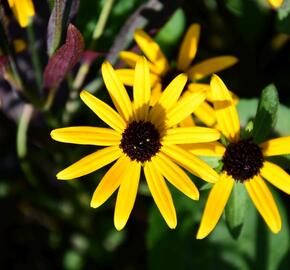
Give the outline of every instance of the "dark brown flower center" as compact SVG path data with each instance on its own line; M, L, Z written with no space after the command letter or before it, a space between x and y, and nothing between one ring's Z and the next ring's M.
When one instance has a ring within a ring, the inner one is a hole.
M132 161L135 160L141 162L149 161L158 152L161 147L160 137L160 133L152 123L148 121L134 121L130 123L123 133L120 145L120 147L127 156L129 156Z
M253 141L248 139L249 140L241 140L236 143L230 143L227 147L224 155L222 160L223 162L223 170L227 172L227 174L232 176L236 181L244 182L244 181L249 179L258 174L263 165L264 159L262 152L260 148L257 144L253 143Z

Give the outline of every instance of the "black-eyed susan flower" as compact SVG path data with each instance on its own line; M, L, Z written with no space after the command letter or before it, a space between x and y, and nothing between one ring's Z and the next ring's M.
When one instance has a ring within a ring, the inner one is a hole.
M83 158L57 174L57 178L65 180L77 178L90 173L112 162L116 161L104 176L95 191L91 201L91 207L100 207L118 188L114 217L114 225L119 231L125 226L135 202L142 167L150 191L156 204L169 227L173 228L178 224L172 198L164 178L190 198L196 200L200 197L196 187L188 176L179 166L183 167L195 175L209 182L217 182L218 174L210 167L198 158L182 149L178 144L212 141L219 139L220 133L216 130L208 128L197 127L181 128L175 126L185 118L205 99L206 95L203 91L189 95L185 98L178 100L187 80L186 75L180 74L169 84L153 107L149 105L151 94L149 67L145 58L140 58L136 64L132 103L123 84L110 64L106 61L102 66L102 73L105 84L116 108L117 112L106 104L86 91L82 91L80 96L84 103L106 123L111 128L89 127L71 127L56 129L51 132L52 138L61 142L102 146L107 146Z
M8 0L8 3L14 14L18 22L21 27L27 27L32 17L34 16L35 12L32 0Z
M240 126L239 117L236 108L233 103L232 98L228 90L222 81L218 76L214 75L210 82L213 99L214 108L216 113L218 125L222 133L228 139L229 143L226 147L217 142L212 142L203 146L199 145L196 147L192 145L186 148L191 152L200 155L210 155L221 156L223 164L220 180L214 184L209 194L199 229L196 238L201 239L205 237L213 230L222 214L226 204L229 198L235 182L243 183L249 195L257 209L269 227L274 233L278 233L281 228L281 218L275 202L264 180L265 179L280 190L290 194L290 177L283 169L266 159L270 156L288 154L290 153L290 137L283 137L269 140L260 144L256 144L250 139L241 139L240 134Z
M272 8L277 9L281 7L284 1L285 0L268 0L268 2Z
M178 74L183 72L187 74L191 82L187 85L186 89L192 92L201 90L202 89L209 92L209 85L202 83L195 83L207 76L225 69L233 65L237 62L237 58L233 56L220 56L211 58L192 65L192 62L196 56L200 34L200 24L192 24L187 31L184 37L175 63L170 63L163 53L159 45L148 35L140 29L135 31L134 38L136 42L149 61L149 64L151 76L151 81L154 87L153 88L151 100L151 104L154 104L159 98L164 87ZM212 126L215 124L216 120L213 109L207 102L203 102L195 111L194 114L203 122L208 126ZM140 56L134 52L126 51L122 51L120 54L120 58L132 68L134 68L137 60ZM133 69L124 69L118 69L118 73L124 84L133 86L134 76ZM191 125L190 117L187 121L182 123L183 125L187 126L187 122Z

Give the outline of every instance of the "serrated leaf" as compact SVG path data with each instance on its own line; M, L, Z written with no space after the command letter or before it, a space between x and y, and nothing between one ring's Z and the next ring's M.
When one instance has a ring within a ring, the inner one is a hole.
M234 186L229 200L226 206L225 211L226 223L231 234L235 239L239 237L241 230L243 226L245 215L247 209L248 199L248 195L243 184L238 182L234 184Z
M254 141L257 143L263 142L268 136L270 132L275 125L277 118L277 113L279 104L279 100L277 91L275 86L272 84L265 88L262 92L259 102L254 122L253 135Z
M45 69L44 74L44 88L53 88L57 87L62 80L63 80L66 75L74 66L79 60L81 56L84 49L84 43L83 38L81 34L76 27L70 24L67 31L67 36L65 44L59 48L49 61Z

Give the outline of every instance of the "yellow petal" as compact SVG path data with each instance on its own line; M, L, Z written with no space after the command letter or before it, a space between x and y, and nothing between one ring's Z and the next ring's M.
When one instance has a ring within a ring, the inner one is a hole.
M120 146L110 146L97 151L91 154L86 156L65 169L58 173L56 177L59 179L64 180L68 180L80 177L90 173L99 169L112 162L121 156L122 152L122 150L118 147Z
M233 103L232 98L227 88L221 79L217 75L213 75L210 83L215 111L218 125L222 133L231 141L236 141L239 139L240 131L240 123L238 114L235 106Z
M148 112L151 93L150 78L149 68L146 60L145 57L141 57L136 64L134 81L133 92L134 101L135 113L137 120L146 120L147 118Z
M264 164L261 170L261 174L266 180L279 189L283 191L288 194L290 194L290 175L283 170L283 169L276 165L270 162L264 160Z
M136 64L137 62L142 56L132 52L128 51L121 51L119 55L122 60L129 66L134 69L135 69ZM155 76L158 77L160 71L159 71L158 67L157 67L150 62L148 62L149 68L152 74L153 72Z
M187 117L179 123L179 126L182 127L191 127L195 126L195 123L193 118L192 115L190 115Z
M177 224L177 219L175 209L171 195L169 190L162 175L157 170L152 162L147 162L144 167L144 171L146 180L150 191L155 202L160 212L167 224L171 229L175 228Z
M264 157L265 156L272 156L279 155L290 154L290 136L286 137L283 137L269 140L259 145L261 146Z
M111 127L120 133L121 133L125 130L126 124L122 117L108 105L102 101L92 95L88 92L84 90L80 93L80 96L84 103L101 119Z
M169 66L166 58L161 50L159 45L148 35L143 31L141 29L137 29L134 34L134 38L136 42L140 48L144 53L149 60L153 63L157 70L157 74L161 74L165 73Z
M119 69L115 70L115 71L117 75L120 79L123 84L129 86L133 86L134 82L134 78L135 70L133 69L128 69L122 68L124 69ZM150 73L150 82L152 86L156 84L158 81L159 79L160 78L153 73Z
M209 84L201 83L190 83L189 85L188 83L187 89L192 92L198 92L202 90L208 92L206 93L210 93L210 86Z
M179 144L189 144L194 143L209 142L218 140L220 137L220 133L218 130L204 127L179 127L177 128L173 128L166 131L166 134L162 140L162 145Z
M215 227L219 220L222 214L227 202L229 198L234 184L234 180L229 176L223 172L219 181L215 183L210 192L206 203L201 222L197 235L197 239L202 239L206 237Z
M217 142L211 142L207 143L202 143L188 144L180 145L181 147L187 151L188 151L195 155L200 156L208 156L221 157L223 156L226 149L225 148L221 143Z
M130 163L130 159L124 155L118 159L115 163L107 172L103 177L101 181L97 187L93 195L90 205L91 207L96 208L103 204L117 189L120 185L123 179L127 176L126 173L128 167Z
M31 0L23 0L19 1L10 1L8 2L11 8L21 27L27 27L29 23L31 17L34 16L35 13L33 4Z
M129 66L134 69L135 69L135 66L138 60L141 56L135 53L128 51L121 51L119 54L120 59L121 59Z
M138 188L140 176L141 167L141 163L137 162L131 162L127 168L126 173L122 177L122 181L118 192L115 209L114 216L114 224L117 230L119 231L123 229L127 222L134 205L136 199Z
M166 116L166 111L170 109L175 105L177 104L177 101L180 96L185 85L187 80L187 76L185 74L181 74L174 78L162 93L161 90L161 84L158 84L158 91L160 88L160 94L159 98L154 105L150 112L150 116L149 116L152 123L153 123L157 126L164 125ZM152 104L152 99L151 102Z
M50 135L55 140L61 142L78 144L91 145L107 146L120 144L121 137L120 133L119 133L112 129L106 128L93 127L85 126L76 126L74 127L61 128L53 130Z
M130 99L126 90L120 79L117 75L115 71L109 62L105 61L102 65L102 74L104 82L113 102L117 110L126 122L127 121L131 118L132 114L132 108Z
M153 107L158 101L159 100L162 93L162 87L161 83L156 83L156 84L153 88L151 93L150 106L152 106Z
M164 110L168 110L172 108L175 105L179 98L186 84L187 80L187 76L184 74L179 74L179 75L175 77L165 89L162 93L162 94L158 102L158 106L162 107Z
M268 2L271 6L272 8L277 9L278 8L283 4L284 0L268 0Z
M255 176L254 178L245 182L245 186L254 204L261 215L269 227L274 233L278 233L281 229L281 218L275 202L271 193L268 188L266 184L261 177Z
M199 192L198 190L192 181L186 173L177 165L173 162L166 156L163 154L159 152L152 160L154 163L158 171L173 185L183 193L193 200L198 200L199 198Z
M202 91L201 92L191 93L187 95L178 101L174 107L168 111L167 116L167 126L169 127L173 126L177 124L183 120L193 112L194 112L197 107L205 100L206 96L206 92Z
M183 40L181 46L178 57L177 63L177 67L179 70L186 71L186 70L189 66L194 58L196 54L200 35L200 25L198 24L192 24L187 31Z
M216 57L205 60L197 64L190 68L188 72L188 75L191 80L199 80L205 77L214 73L216 73L225 69L237 63L238 59L236 57L232 56L218 56L220 57Z
M170 145L166 146L162 146L161 151L162 152L164 153L181 166L193 174L204 180L208 182L214 183L214 182L218 181L219 177L215 170L212 169L209 165L192 154L186 151L180 147L173 145Z
M215 112L213 108L206 102L204 101L195 109L194 114L197 118L207 126L212 127L214 126L217 120L216 119Z

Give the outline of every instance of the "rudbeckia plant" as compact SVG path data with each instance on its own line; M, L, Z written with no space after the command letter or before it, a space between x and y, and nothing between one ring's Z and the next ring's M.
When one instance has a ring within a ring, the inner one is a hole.
M60 142L101 146L105 147L83 158L57 174L57 178L64 180L74 179L93 172L110 163L116 161L104 176L95 191L91 201L91 206L95 208L101 206L118 188L114 218L115 227L120 230L124 227L133 208L138 189L142 168L152 196L162 215L170 228L175 228L177 220L172 198L166 183L165 179L182 192L193 200L199 200L199 193L193 182L181 167L204 180L213 183L219 179L218 174L202 160L178 146L180 144L208 142L215 141L220 138L220 132L214 129L202 127L176 127L178 123L192 113L206 98L206 92L200 91L179 99L181 93L187 81L186 75L180 74L167 86L154 106L150 107L151 92L149 67L145 58L139 58L136 65L133 92L133 100L132 102L122 83L112 66L106 61L102 66L102 75L106 86L117 111L85 90L81 92L80 97L91 110L109 126L108 128L80 126L56 129L51 132L51 137Z
M219 129L224 137L224 144L217 142L196 146L192 145L184 147L191 152L200 155L205 155L220 156L222 161L222 167L220 173L220 180L214 184L209 194L205 207L200 226L196 238L201 239L205 237L214 229L224 210L233 188L236 183L242 183L247 191L252 201L272 232L277 233L280 231L282 223L278 209L271 193L266 183L266 181L286 193L290 195L290 176L279 166L268 160L268 157L290 153L290 137L284 137L272 139L257 144L254 138L242 138L240 134L240 122L236 107L228 90L224 83L217 75L213 75L210 83L212 92L213 102Z

